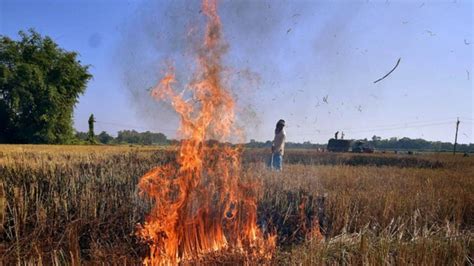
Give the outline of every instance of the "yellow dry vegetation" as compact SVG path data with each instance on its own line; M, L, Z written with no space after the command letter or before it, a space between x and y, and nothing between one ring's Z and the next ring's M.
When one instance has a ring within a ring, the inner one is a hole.
M244 150L243 161L243 174L258 181L261 185L258 210L259 224L264 231L278 234L279 249L274 259L275 264L304 265L333 264L403 264L421 265L471 264L474 247L474 158L441 154L402 155L398 154L343 154L323 153L307 150L290 150L286 152L283 172L273 172L266 169L265 162L268 158L268 150ZM142 222L152 203L139 196L137 185L139 178L152 167L175 161L175 149L167 147L8 145L0 145L0 258L3 263L60 264L105 262L124 264L137 264L146 253L146 244L138 242L134 234L138 222ZM324 239L311 237L308 229L316 220Z

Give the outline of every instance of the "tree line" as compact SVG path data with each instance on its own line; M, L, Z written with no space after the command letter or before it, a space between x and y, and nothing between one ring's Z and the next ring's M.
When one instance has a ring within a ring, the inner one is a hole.
M144 132L140 132L133 130L120 130L115 138L104 131L94 136L94 141L90 139L90 132L76 132L77 144L118 144L155 145L170 145L178 143L178 140L168 139L166 135L162 133L155 133L148 131ZM412 139L407 137L399 138L394 137L385 139L375 136L369 139L352 140L353 148L361 142L365 146L373 148L380 151L422 151L445 152L452 152L454 143L437 141L430 141L422 139ZM301 143L295 142L287 142L285 145L286 148L295 149L319 149L323 150L327 148L327 143L321 144L306 141ZM263 141L257 141L253 139L242 145L247 148L270 148L272 144L271 140ZM474 143L469 144L458 144L457 151L462 152L474 152Z
M428 151L447 152L453 151L453 143L437 141L430 141L418 138L416 139L412 139L407 137L399 138L394 137L386 139L376 136L374 136L370 139L360 139L352 140L352 146L353 148L360 144L377 150L388 151ZM299 143L289 142L284 145L288 148L315 149L326 149L328 143L321 144L317 144L306 141L307 142ZM244 146L251 148L260 148L271 147L271 141L260 142L258 141L252 140ZM469 144L457 144L457 151L462 152L474 152L474 143Z
M126 144L149 145L168 145L174 142L173 140L169 140L164 134L160 133L154 133L149 131L143 132L138 132L134 130L122 130L118 132L116 138L104 131L100 132L98 135L94 135L92 140L90 132L76 132L76 143L79 144Z
M454 144L449 142L433 141L429 141L419 138L415 139L411 139L406 137L400 138L393 137L388 139L383 139L377 136L373 136L371 140L363 139L367 144L376 149L383 150L415 150L438 151L452 151ZM457 151L464 152L474 152L474 144L473 143L469 144L457 144Z

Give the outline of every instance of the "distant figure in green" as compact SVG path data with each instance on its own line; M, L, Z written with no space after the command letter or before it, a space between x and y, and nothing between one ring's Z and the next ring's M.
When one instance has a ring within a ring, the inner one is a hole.
M96 143L94 129L94 123L96 122L93 114L91 114L88 120L89 128L88 135L88 139L89 143L94 144Z

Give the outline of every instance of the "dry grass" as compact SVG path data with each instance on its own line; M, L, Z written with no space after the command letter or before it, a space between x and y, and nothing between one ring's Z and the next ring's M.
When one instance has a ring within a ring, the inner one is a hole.
M471 260L474 246L473 222L474 212L474 183L472 166L464 169L419 169L390 167L289 165L282 174L266 173L258 173L263 177L266 189L264 202L275 202L286 197L289 191L308 191L315 201L317 195L327 194L325 205L327 224L323 224L327 237L326 241L306 241L301 245L282 248L278 258L279 264L302 264L311 265L324 263L375 264L393 263L398 264L431 265L464 264ZM272 213L283 213L290 207L291 201L273 205L279 207Z
M362 264L415 264L436 265L472 263L474 244L474 159L435 154L408 156L389 154L360 155L321 153L300 150L289 151L285 158L286 162L283 173L269 172L262 163L267 155L263 150L245 151L245 174L260 180L263 184L259 206L259 222L266 231L278 233L280 247L275 259L277 264L337 264L341 263ZM164 148L96 146L27 146L0 145L0 251L0 258L6 264L18 262L52 264L60 264L78 262L87 263L102 261L131 264L139 262L146 249L134 236L135 225L142 220L151 204L137 196L136 185L140 176L152 167L174 160L173 150ZM311 236L311 229L318 217L325 240Z

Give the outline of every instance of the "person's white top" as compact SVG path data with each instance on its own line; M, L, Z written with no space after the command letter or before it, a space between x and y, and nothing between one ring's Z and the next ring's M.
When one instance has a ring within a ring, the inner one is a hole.
M281 155L285 154L284 153L284 149L286 136L286 134L283 128L277 135L276 133L273 142L273 151L278 153Z

